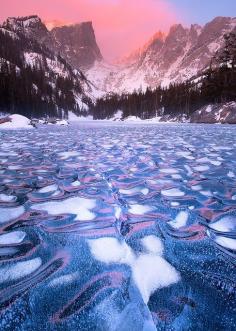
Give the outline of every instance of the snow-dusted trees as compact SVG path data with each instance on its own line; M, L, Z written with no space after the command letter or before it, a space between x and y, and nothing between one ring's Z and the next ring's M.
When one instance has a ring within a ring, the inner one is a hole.
M220 103L236 100L236 30L225 36L225 44L213 59L211 66L201 73L201 75L190 81L179 84L172 84L167 88L158 87L153 90L147 89L145 93L141 91L130 94L116 95L112 95L103 99L99 99L94 107L90 109L95 118L111 118L117 110L122 110L124 118L131 115L137 116L143 119L150 118L159 115L172 115L185 114L190 115L198 109L207 104L214 103Z
M69 110L78 112L79 110L74 93L80 93L82 90L79 81L70 66L60 57L54 62L55 56L45 46L39 45L36 41L30 40L21 35L14 39L6 33L0 30L0 112L17 113L30 117L66 117ZM60 75L55 73L47 63L57 62L60 67L64 68L68 75ZM25 52L31 54L37 54L37 60L34 64L28 63L25 57Z

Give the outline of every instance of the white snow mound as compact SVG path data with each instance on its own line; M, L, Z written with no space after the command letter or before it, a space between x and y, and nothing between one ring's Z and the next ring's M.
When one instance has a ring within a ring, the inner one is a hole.
M31 125L30 124L30 120L26 117L21 115L15 114L9 116L10 120L11 121L0 124L0 129L29 129L34 127Z

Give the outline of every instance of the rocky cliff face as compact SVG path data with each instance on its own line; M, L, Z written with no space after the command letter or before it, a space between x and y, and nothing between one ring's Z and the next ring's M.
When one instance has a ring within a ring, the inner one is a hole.
M16 33L24 34L27 38L34 39L38 41L42 41L49 37L49 32L46 27L38 16L34 15L31 16L21 17L14 18L16 17L11 17L6 20L3 24L2 26L8 30L12 31Z
M67 26L59 27L52 29L51 34L56 43L56 48L59 53L70 63L72 67L77 68L89 69L93 65L96 60L101 62L102 58L101 53L97 45L95 35L92 24L92 22L84 22L84 23Z
M193 123L202 123L213 124L217 123L226 124L236 124L236 102L229 102L225 104L220 104L208 105L204 107L193 113L193 114L189 120Z
M45 115L60 117L67 116L68 111L73 111L79 113L87 113L88 109L93 97L93 87L87 80L83 73L73 67L61 56L57 53L46 47L47 43L54 38L37 16L31 16L23 18L9 18L0 28L0 111L12 112L12 109L24 115L38 117Z
M113 66L107 66L104 62L96 63L87 73L88 77L100 88L108 92L112 91L119 92L131 92L140 88L144 90L148 87L154 88L159 85L167 86L171 83L183 82L199 74L205 68L209 65L216 52L223 46L224 40L223 36L233 30L236 25L236 18L222 17L218 17L203 27L195 24L189 28L185 28L180 24L172 26L166 37L159 34L155 35L147 45L131 56L123 60L119 65Z
M55 27L49 32L45 25L38 16L27 16L29 17L9 18L3 23L3 27L8 30L23 34L28 38L33 39L44 45L56 54L60 54L74 69L86 71L93 65L95 61L101 61L102 57L101 53L97 45L94 30L91 22L86 22L69 26Z

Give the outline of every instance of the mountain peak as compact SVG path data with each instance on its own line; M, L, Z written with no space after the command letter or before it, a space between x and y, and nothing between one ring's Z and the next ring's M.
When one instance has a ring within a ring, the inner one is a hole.
M172 34L180 32L185 31L184 26L183 28L182 24L175 24L171 26L170 29L169 34Z
M39 17L36 15L29 15L31 16L19 17L10 17L3 23L3 27L14 32L24 34L26 37L34 39L39 40L46 37L48 33L48 31L46 27Z
M97 44L93 26L91 21L84 22L65 26L56 27L51 30L52 36L56 42L59 51L64 57L73 67L78 68L80 65L84 69L91 67L95 61L101 61L103 58L101 54L100 50ZM73 51L68 52L69 48Z
M60 54L72 67L78 70L84 69L85 70L92 66L95 61L101 61L103 58L97 44L92 22L90 21L73 24L65 24L61 22L57 25L58 21L45 22L42 22L41 18L36 15L30 15L32 16L18 17L9 17L3 24L4 28L13 32L22 34L29 39L33 39L49 48L53 52L56 54ZM49 26L49 30L47 29L47 25Z
M40 18L36 15L29 15L31 16L19 17L11 17L7 18L5 22L3 24L4 27L9 28L13 30L16 30L30 28L32 29L36 27L37 26L43 26L45 27Z

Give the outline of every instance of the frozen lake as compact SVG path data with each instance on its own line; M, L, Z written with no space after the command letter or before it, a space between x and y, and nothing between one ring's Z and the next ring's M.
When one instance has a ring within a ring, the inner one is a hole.
M236 126L166 125L107 124L85 123L64 128L47 127L34 130L0 132L0 330L7 331L70 330L124 331L183 330L236 330L236 322Z

